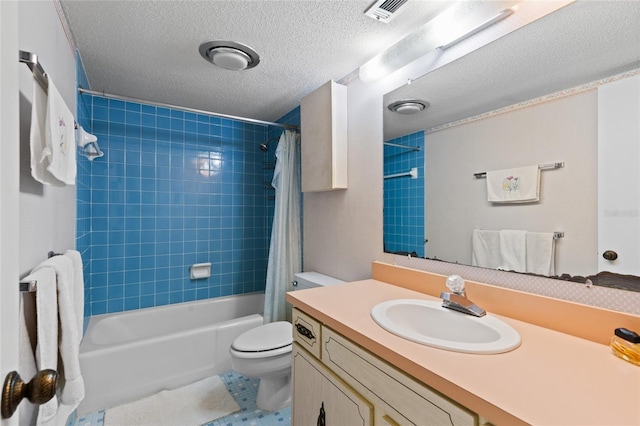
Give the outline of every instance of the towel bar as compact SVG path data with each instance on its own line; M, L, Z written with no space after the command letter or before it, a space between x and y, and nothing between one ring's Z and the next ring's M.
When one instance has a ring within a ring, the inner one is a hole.
M19 284L19 288L20 292L36 292L37 290L37 280L33 280L29 281L20 281ZM57 253L53 251L49 251L47 257L49 258L60 255L63 253Z
M551 163L541 164L537 167L541 170L553 169L562 168L565 166L565 162L553 162L555 163ZM482 178L486 178L486 176L487 172L481 172L477 173L474 173L473 176L478 179Z

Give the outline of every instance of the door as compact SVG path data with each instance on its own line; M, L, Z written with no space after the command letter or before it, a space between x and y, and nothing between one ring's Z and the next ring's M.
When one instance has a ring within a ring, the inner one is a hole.
M19 279L18 252L18 220L19 198L18 194L19 166L18 65L18 1L0 1L0 379L3 384L5 376L12 370L17 370L18 360L18 324L19 304L18 283ZM9 419L0 421L0 426L18 425L18 416L14 415Z

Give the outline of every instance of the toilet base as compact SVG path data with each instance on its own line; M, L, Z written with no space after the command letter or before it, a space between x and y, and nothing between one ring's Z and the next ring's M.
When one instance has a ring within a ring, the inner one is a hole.
M289 374L262 378L261 377L259 385L256 402L258 408L271 412L282 409L290 405L291 401L291 375Z

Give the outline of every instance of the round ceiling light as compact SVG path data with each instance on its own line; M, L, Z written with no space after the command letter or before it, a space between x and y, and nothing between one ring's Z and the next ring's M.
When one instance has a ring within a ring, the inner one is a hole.
M407 100L402 100L394 102L388 105L388 109L394 112L405 115L414 114L423 110L429 107L429 103L425 101L413 99L409 99Z
M247 46L236 42L228 41L213 41L201 44L199 48L199 52L204 59L222 68L230 70L238 71L252 68L258 65L260 61L259 55L254 50Z

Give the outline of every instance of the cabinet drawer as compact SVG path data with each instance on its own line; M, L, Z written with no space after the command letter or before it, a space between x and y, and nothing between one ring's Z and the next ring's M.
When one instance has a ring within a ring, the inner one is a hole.
M435 425L474 426L478 424L478 416L421 383L413 379L349 341L332 330L324 327L323 332L322 361L347 383L375 405L382 404L387 412L393 415L393 420L400 424Z
M299 343L304 348L317 358L321 358L321 325L319 322L298 309L293 308L292 313L293 335L293 340Z
M373 422L372 405L337 377L318 360L300 348L299 344L294 344L292 351L293 375L293 387L292 422L293 426L322 425L371 426Z

